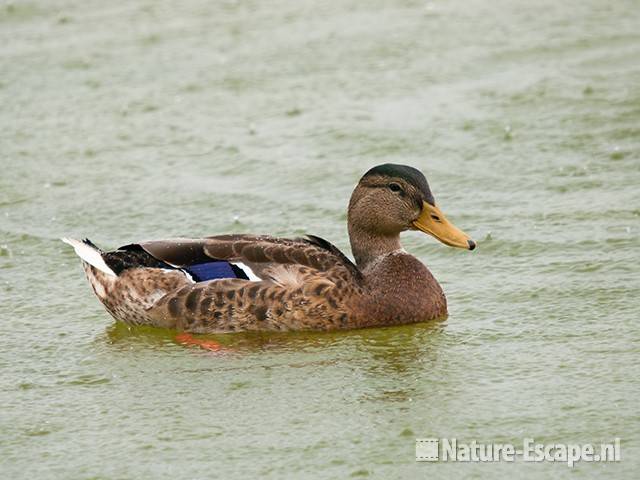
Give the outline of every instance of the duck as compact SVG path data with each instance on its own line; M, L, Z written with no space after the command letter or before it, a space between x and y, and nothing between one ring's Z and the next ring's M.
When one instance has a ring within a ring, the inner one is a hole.
M436 202L425 176L415 167L387 163L370 168L359 180L348 202L347 225L353 261L327 240L313 235L296 238L282 238L265 235L239 234L218 235L201 238L177 238L128 244L112 251L103 251L88 239L62 238L80 258L85 274L95 294L112 317L131 326L144 325L170 329L187 334L211 334L247 331L337 330L409 324L447 317L447 301L443 290L426 265L401 247L400 234L405 231L420 231L449 246L474 251L477 243L447 219Z

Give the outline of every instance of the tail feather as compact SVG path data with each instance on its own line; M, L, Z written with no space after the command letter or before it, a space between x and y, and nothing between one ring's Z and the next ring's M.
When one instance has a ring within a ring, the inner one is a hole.
M107 265L102 256L103 252L89 240L85 239L82 241L69 238L61 238L61 240L74 248L76 254L84 261L99 270L108 275L117 276L115 272Z

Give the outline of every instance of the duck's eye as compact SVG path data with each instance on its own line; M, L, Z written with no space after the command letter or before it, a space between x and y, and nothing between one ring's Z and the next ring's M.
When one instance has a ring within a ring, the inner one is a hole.
M394 192L400 192L402 191L402 187L397 183L390 183L388 186L389 189Z

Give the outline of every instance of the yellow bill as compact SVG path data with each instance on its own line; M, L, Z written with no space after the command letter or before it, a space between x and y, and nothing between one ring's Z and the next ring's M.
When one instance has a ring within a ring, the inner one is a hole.
M431 205L427 202L423 202L423 207L419 217L413 224L417 229L434 237L445 244L454 247L472 250L476 248L476 243L466 234L451 223L447 219L438 207Z

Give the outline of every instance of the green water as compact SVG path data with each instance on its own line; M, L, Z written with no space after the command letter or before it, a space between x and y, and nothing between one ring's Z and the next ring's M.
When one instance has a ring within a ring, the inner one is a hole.
M640 321L640 5L636 2L371 1L185 2L55 0L2 2L0 14L0 477L9 479L400 478L637 478L640 452L639 383ZM114 323L91 293L73 251L57 239L61 236L87 236L106 248L144 239L240 232L324 236L348 252L345 205L358 178L367 168L382 162L406 163L424 170L445 213L480 243L474 253L451 249L417 233L405 234L404 247L422 259L445 287L451 314L443 323L327 334L236 335L213 337L228 348L222 354L178 345L170 332L130 329ZM525 436L547 443L623 442L621 463L581 463L572 469L560 463L415 463L415 437L441 437L520 444Z

